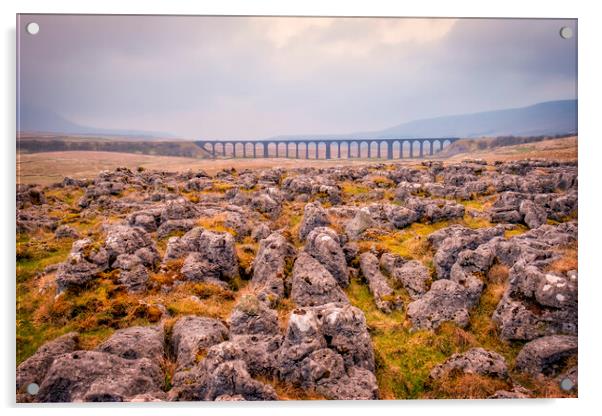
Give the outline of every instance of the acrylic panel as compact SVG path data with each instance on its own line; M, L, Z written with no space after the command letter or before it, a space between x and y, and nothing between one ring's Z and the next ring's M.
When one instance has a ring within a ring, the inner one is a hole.
M577 19L413 18L18 14L17 20L16 402L135 402L285 400L515 399L577 396L577 278Z

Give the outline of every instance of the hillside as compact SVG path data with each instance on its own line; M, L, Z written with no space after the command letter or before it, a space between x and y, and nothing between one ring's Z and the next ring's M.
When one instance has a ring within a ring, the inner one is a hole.
M181 141L137 140L121 137L96 137L39 135L31 135L18 138L17 145L19 153L35 153L54 152L75 151L135 153L135 154L191 157L207 157L208 153L191 142Z
M381 138L460 137L470 138L498 136L532 136L577 133L577 100L561 100L540 103L525 107L433 118L412 121L388 128L382 130L329 135L311 135L312 138L360 138L364 137ZM290 140L307 137L302 135L285 135L277 138Z
M18 106L17 125L17 131L21 133L61 133L67 135L112 136L124 136L141 139L150 140L173 138L172 134L164 132L157 132L141 130L99 128L75 123L60 115L48 109L29 106Z
M576 136L558 138L538 137L523 138L517 137L506 137L479 139L469 139L459 140L443 150L438 156L450 162L454 162L469 158L483 159L488 161L503 160L517 160L531 158L542 158L558 160L576 160L578 155L578 140Z

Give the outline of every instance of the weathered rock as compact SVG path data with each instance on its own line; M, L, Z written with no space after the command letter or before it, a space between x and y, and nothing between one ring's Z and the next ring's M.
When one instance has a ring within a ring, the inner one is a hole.
M199 278L193 271L197 269L205 269L208 273L211 268L216 270L210 274L210 278L218 278L226 282L237 276L239 267L235 247L235 241L231 234L224 232L213 232L197 227L188 232L180 238L176 237L169 238L164 261L183 257L191 253L197 253L198 255L192 256L189 261L190 269L190 276L191 280L196 280ZM193 263L198 263L200 262L206 262L208 267L194 267Z
M206 359L201 362L195 372L195 378L191 379L186 383L173 389L170 393L173 399L179 401L204 401L222 399L226 397L240 397L245 400L256 401L277 400L278 396L272 387L253 379L248 372L243 360L229 359L221 354L221 345L230 343L222 343L210 349Z
M80 237L78 232L73 228L69 226L65 225L58 226L55 232L55 238L60 239L65 238L69 238L76 239Z
M303 217L299 230L299 238L304 241L307 236L314 228L319 227L326 227L330 225L330 221L325 210L319 202L313 202L305 205Z
M274 231L268 238L261 240L258 252L253 262L253 272L252 285L257 288L260 300L265 301L271 304L286 294L285 289L290 285L287 281L287 264L290 264L295 254L295 249L286 239L282 234Z
M511 298L506 295L502 297L491 319L497 324L500 329L500 338L504 340L531 340L546 335L546 329L541 324L537 316L522 303Z
M31 185L17 184L17 189L16 196L17 208L22 209L29 205L42 205L47 203L47 200L43 191Z
M557 335L553 335L536 339L526 344L519 353L516 359L516 363L515 368L519 371L525 372L535 376L541 374L549 377L557 375L559 371L563 369L567 359L572 356L576 356L578 348L578 340L576 336Z
M335 231L329 228L323 227L316 227L307 236L306 240L305 251L321 263L332 275L341 287L347 287L349 283L349 274L345 254L341 247L339 238Z
M430 243L436 251L433 260L435 264L436 274L438 279L446 279L450 277L451 268L456 261L459 254L464 250L468 249L473 250L497 236L503 235L504 231L504 227L500 226L475 230L458 225L453 225L444 229L435 232L429 235L428 239Z
M435 201L427 203L423 205L421 211L423 219L429 222L434 222L447 220L457 218L463 218L465 211L465 207L461 204L444 200Z
M129 292L137 293L145 291L147 286L147 283L149 279L149 275L147 269L142 265L138 265L128 270L121 270L119 277L119 282L126 287Z
M433 329L437 328L444 322L451 321L462 327L468 326L469 320L469 314L468 307L470 302L466 290L458 284L450 280L442 279L434 282L428 292L421 298L409 304L407 310L407 314L414 326L418 328Z
M158 217L155 216L148 213L139 213L136 215L132 216L129 222L131 226L139 227L143 229L148 232L153 232L157 230L157 224L159 221Z
M244 295L236 306L230 317L230 333L232 336L237 335L249 335L253 334L272 335L279 334L278 319L276 312L268 307L256 297L252 295Z
M155 260L159 260L159 255L155 245L150 235L140 228L123 225L117 225L109 227L105 241L104 246L109 256L110 265L116 260L119 255L124 254L134 254L140 249L147 249L154 253Z
M294 176L285 178L283 182L282 187L288 191L294 194L311 194L314 183L312 179L305 175Z
M557 273L545 273L539 270L532 262L527 263L523 256L510 270L508 287L491 318L497 324L500 330L500 338L507 340L531 340L545 335L562 334L577 335L577 272Z
M162 223L157 230L157 238L164 238L170 234L178 232L187 232L195 227L195 221L192 219L180 219L176 220L168 220Z
M220 280L221 274L219 265L209 262L201 253L193 252L186 257L181 270L181 273L184 279L190 281L211 283L223 286L227 286L226 282Z
M282 208L281 203L276 200L270 195L266 193L260 193L252 198L251 203L251 207L256 210L260 212L269 216L274 219L280 215Z
M151 326L143 327L130 327L116 331L111 337L99 345L95 350L117 355L126 359L135 359L146 358L150 359L154 362L158 362L164 357L164 347L165 335L162 327L155 327Z
M417 299L423 296L428 291L428 287L431 280L428 269L419 261L415 260L411 260L400 263L399 265L395 264L385 269L389 275L408 291L408 293L413 299ZM383 259L386 253L381 256L381 267L383 267Z
M173 220L192 219L197 216L197 210L195 205L191 202L184 198L179 198L172 201L168 201L165 205L161 211L160 216L161 222L163 223L169 220Z
M138 359L125 359L113 354L93 351L76 351L59 356L55 359L40 387L36 400L40 402L65 402L84 401L88 402L109 401L126 401L138 395L160 391L163 386L164 376L158 364L146 358Z
M491 377L504 379L508 377L508 370L507 365L503 357L499 354L495 352L486 350L482 348L472 348L464 353L453 355L443 363L433 368L430 373L430 377L434 379L438 379L446 375L457 372L468 374L474 374Z
M401 299L395 296L393 289L389 285L385 277L380 271L379 260L372 254L367 252L360 255L360 268L363 275L367 281L371 292L374 297L376 305L380 310L386 313L390 313L394 310L403 308L403 303Z
M108 268L109 257L107 252L104 248L94 245L91 239L84 239L75 241L69 254L67 260L59 265L56 276L57 290L60 293L67 289L79 289L85 286L93 280L101 272Z
M347 302L347 297L329 271L320 263L307 253L303 252L297 258L294 265L292 273L292 280L291 297L297 306L316 306L334 302Z
M373 227L375 224L368 210L364 208L357 210L355 216L349 221L345 225L345 232L350 240L356 240L369 228Z
M268 237L271 233L270 229L268 225L264 223L261 223L254 228L251 234L251 238L256 241L258 242Z
M520 205L519 212L524 218L524 222L530 228L537 228L543 224L545 224L547 220L547 215L545 209L536 205L533 201L529 200L523 200Z
M450 279L464 288L466 291L468 302L467 306L469 309L477 305L479 301L485 285L481 277L467 267L462 267L457 261L452 267L450 274Z
M495 392L492 396L488 397L488 399L520 399L531 398L532 394L530 391L523 387L518 385L514 385L512 390L499 390Z
M395 227L400 229L410 225L414 222L418 221L420 217L419 213L415 211L405 207L393 205L387 210L387 218Z
M359 245L355 242L349 242L345 244L342 246L345 257L345 259L348 264L352 262L358 255L360 251Z
M285 381L307 388L313 388L330 399L374 399L378 397L378 389L374 375L374 358L370 337L367 331L364 315L360 310L352 306L333 303L311 308L303 308L294 310L290 317L286 335L278 356L278 375Z
M205 352L210 347L226 340L228 336L228 330L220 321L210 318L194 316L186 316L179 319L174 325L172 332L172 348L176 357L177 371L181 371L194 366L197 361L197 354Z
M227 402L232 401L245 401L245 398L241 395L239 394L235 395L231 395L225 394L215 398L215 402L223 401Z
M78 334L74 332L70 332L44 344L30 357L24 361L17 367L16 374L16 388L18 393L24 393L28 385L34 383L40 385L44 379L48 370L51 366L55 359L63 354L75 351L78 347Z

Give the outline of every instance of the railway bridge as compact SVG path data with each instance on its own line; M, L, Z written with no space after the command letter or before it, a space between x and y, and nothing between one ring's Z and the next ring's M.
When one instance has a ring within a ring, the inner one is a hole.
M280 157L300 159L340 159L365 158L388 159L421 158L434 155L445 147L458 140L460 138L445 137L443 138L413 138L397 139L381 138L343 139L330 139L258 140L229 140L195 141L194 143L206 151L214 158L218 157L247 158L259 158Z

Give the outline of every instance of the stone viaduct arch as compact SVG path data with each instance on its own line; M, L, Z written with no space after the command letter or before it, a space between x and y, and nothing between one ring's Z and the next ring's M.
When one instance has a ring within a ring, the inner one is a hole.
M234 140L197 141L193 142L206 151L214 158L218 157L241 158L260 158L281 157L299 159L345 159L360 158L393 160L411 158L421 158L434 155L458 140L460 138L448 137L441 138L413 138L397 139L377 138L343 139L262 140L252 140L248 141Z

